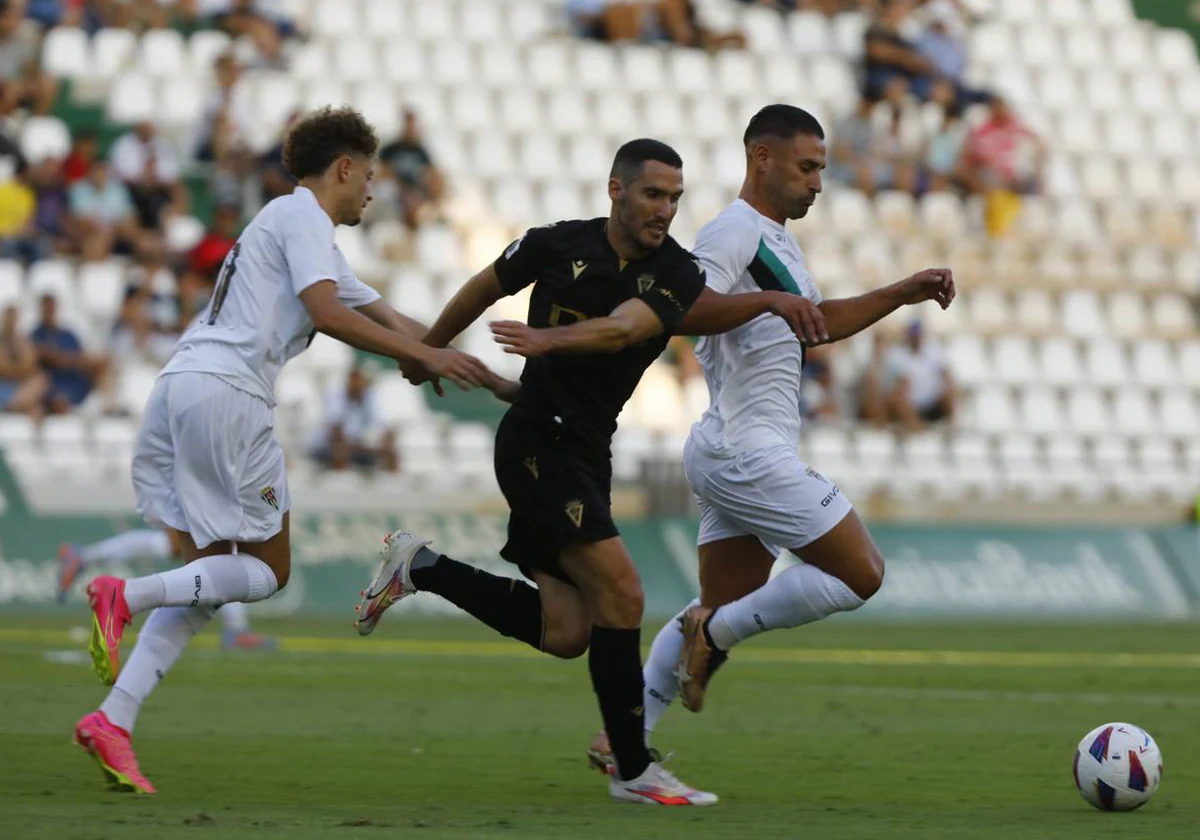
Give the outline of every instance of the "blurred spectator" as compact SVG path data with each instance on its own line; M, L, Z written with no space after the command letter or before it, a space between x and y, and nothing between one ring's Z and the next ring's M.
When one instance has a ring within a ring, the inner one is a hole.
M353 367L344 386L335 388L328 395L322 429L313 454L315 460L332 470L342 470L351 465L363 468L379 468L388 472L396 472L399 466L393 433L382 426L368 376L361 367Z
M991 98L989 118L969 134L962 157L961 177L970 192L985 195L985 226L992 237L1003 236L1019 214L1021 203L1020 196L1039 193L1041 189L1045 152L1043 144L1033 131L1024 125L1000 96Z
M295 112L288 119L276 144L262 155L258 163L263 205L275 198L292 193L296 182L284 165L283 160L284 141L290 128L301 117L301 112Z
M693 0L566 0L566 10L570 26L577 35L613 43L634 40L669 41L677 45L712 49L726 47L745 47L745 36L738 32L720 33L703 26Z
M189 254L188 267L190 271L210 281L214 281L227 255L236 242L240 220L240 210L238 205L227 201L217 206L212 225L205 235Z
M242 181L253 169L255 161L250 145L250 134L255 115L250 92L234 53L230 52L220 55L215 64L216 88L205 108L202 133L197 152L197 160L214 163L216 167L216 189L219 197L235 200L241 195Z
M835 387L833 361L833 349L831 345L819 345L805 349L803 375L801 382L801 399L803 416L807 419L834 418L838 415L837 393Z
M202 19L228 33L235 38L246 35L252 40L261 56L270 64L279 64L282 58L282 48L284 39L297 35L296 26L285 16L281 0L196 0L197 8Z
M403 114L403 132L397 140L383 147L380 153L380 159L399 187L399 199L402 218L409 227L415 229L420 223L437 214L439 204L444 194L444 179L426 147L415 112L406 109Z
M667 361L674 367L679 383L683 385L698 377L703 378L703 370L695 355L694 348L695 339L688 336L676 335L669 340L667 351Z
M863 97L859 102L855 111L843 119L833 133L828 175L831 180L854 186L869 194L885 189L896 189L916 193L918 185L918 169L901 136L901 110L888 105L885 113L877 112L875 104ZM879 117L886 117L886 122L880 126Z
M928 139L925 156L925 162L928 178L928 190L933 191L948 191L958 186L961 180L958 176L968 130L958 109L954 107L945 111L941 125Z
M107 356L85 352L77 335L57 323L57 302L53 295L43 295L40 299L40 322L31 335L31 339L36 349L39 364L49 377L50 383L47 398L47 408L52 414L64 414L81 404L95 388L108 389L109 360Z
M954 7L944 0L937 0L927 5L927 24L916 44L918 51L929 61L940 76L960 83L966 71L967 57L965 46L955 30L959 23Z
M888 378L887 365L888 341L883 331L877 329L872 332L872 346L871 355L863 371L857 386L858 406L857 416L859 420L878 426L886 425L890 419L887 398Z
M954 387L950 371L941 347L925 339L923 327L919 321L915 321L907 328L905 341L890 348L885 359L888 382L888 418L899 423L908 431L919 431L926 423L952 420L954 411Z
M28 255L26 240L35 234L36 195L29 181L28 167L21 159L9 158L6 167L18 167L9 178L0 177L0 254L6 258L36 259L36 255Z
M39 421L44 413L45 398L49 387L49 379L38 366L37 356L33 344L20 333L18 326L18 309L11 305L5 308L0 323L0 411L27 414L35 421Z
M918 49L901 34L901 26L913 6L912 0L881 0L880 12L865 33L865 73L864 96L873 102L886 98L889 88L902 93L908 91L922 99L928 99L932 82L937 72L935 66Z
M40 114L45 114L52 108L57 94L57 81L41 71L39 59L38 26L31 21L25 22L26 0L0 0L0 116L7 115L23 105Z
M96 132L91 129L82 129L73 135L71 149L63 163L63 176L68 184L72 184L87 177L91 169L93 163L97 158L99 146Z
M130 132L117 139L109 153L113 173L128 186L137 213L140 226L151 231L160 229L166 215L185 212L187 207L187 193L180 179L180 164L171 144L159 135L153 122L147 120L140 123Z
M110 353L116 361L136 357L162 366L168 360L182 330L181 307L174 276L166 264L166 253L162 247L150 247L143 250L133 271L110 338Z
M84 260L102 260L116 250L127 254L134 249L140 236L134 204L125 185L111 177L109 164L99 159L92 165L89 177L72 185L70 189L70 206L79 250Z
M968 134L964 156L964 175L971 192L983 193L991 189L1001 189L1020 194L1039 193L1045 147L1037 135L1020 120L1001 96L992 96L989 103L989 117Z
M35 194L36 206L31 234L27 240L28 260L34 260L69 251L69 243L70 205L68 191L63 179L61 161L48 157L30 167L28 181Z

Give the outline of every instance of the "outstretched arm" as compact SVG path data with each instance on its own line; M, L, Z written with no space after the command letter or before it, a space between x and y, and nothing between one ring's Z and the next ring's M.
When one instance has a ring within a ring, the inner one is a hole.
M828 340L822 313L817 306L803 297L782 292L769 291L728 295L716 292L706 286L675 332L684 335L715 335L737 328L764 314L773 314L785 318L802 343L817 344Z
M396 310L380 297L366 305L355 307L357 311L361 313L380 325L416 341L422 341L430 329L426 326Z
M505 352L530 357L542 356L551 353L614 353L660 334L665 330L662 320L646 302L636 298L622 303L609 316L581 321L568 326L547 328L533 328L519 321L497 321L490 325L497 342L504 346Z
M819 307L824 316L825 323L830 341L838 341L855 335L903 306L934 300L944 309L948 308L956 294L952 272L948 269L926 269L903 280L856 297L824 301Z
M424 343L434 347L445 347L480 317L488 308L505 295L493 263L478 273L465 284L446 305L437 320L424 337Z

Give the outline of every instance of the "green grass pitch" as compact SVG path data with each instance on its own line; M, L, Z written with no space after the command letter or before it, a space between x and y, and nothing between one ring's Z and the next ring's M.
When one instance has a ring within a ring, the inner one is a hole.
M360 640L346 623L288 621L263 625L284 638L283 650L270 654L219 654L213 633L203 635L146 705L135 736L142 767L161 792L154 798L108 792L97 769L70 740L75 719L98 704L105 692L79 654L85 646L68 631L82 613L0 617L0 836L9 840L148 840L152 838L373 838L754 838L1045 840L1196 837L1200 820L1200 643L1196 625L997 626L945 624L885 625L838 620L757 639L740 648L715 682L702 716L674 707L660 727L655 745L676 755L669 766L689 783L721 794L721 805L704 809L669 809L612 803L602 777L585 766L584 751L599 722L583 659L564 663L543 657L465 623L386 620L374 636ZM1089 728L1112 719L1141 724L1157 738L1165 756L1165 780L1153 802L1133 814L1104 814L1087 807L1071 783L1071 751Z

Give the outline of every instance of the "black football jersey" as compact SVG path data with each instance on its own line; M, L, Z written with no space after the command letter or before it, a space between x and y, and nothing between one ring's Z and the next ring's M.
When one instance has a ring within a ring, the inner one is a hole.
M515 409L527 414L559 419L563 426L591 444L608 447L618 416L649 365L664 351L670 337L705 287L703 269L695 257L669 237L650 255L627 263L620 259L607 239L605 218L561 222L528 230L524 236L510 245L494 265L504 292L510 295L533 283L527 323L534 328L565 326L583 320L607 316L623 303L635 297L643 301L663 320L664 333L615 353L577 354L552 354L527 360Z

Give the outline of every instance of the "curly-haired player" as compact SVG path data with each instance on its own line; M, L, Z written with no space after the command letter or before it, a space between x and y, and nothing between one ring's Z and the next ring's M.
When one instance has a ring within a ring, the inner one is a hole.
M475 358L420 342L427 329L395 311L356 277L333 239L337 224L357 225L369 200L377 140L373 129L356 111L324 109L306 116L290 129L283 160L299 184L293 193L270 202L247 227L225 261L209 305L183 335L148 399L131 468L139 512L150 526L170 529L183 547L184 567L127 580L101 575L87 586L93 621L90 650L100 681L114 687L98 710L79 720L74 738L95 758L113 785L150 794L155 790L139 769L129 740L140 705L222 603L264 601L287 583L290 569L289 496L283 454L273 432L274 381L286 361L301 353L319 331L362 350L396 359L409 378L446 378L463 388L496 383L496 378ZM133 615L150 610L126 667L118 673L120 640Z

